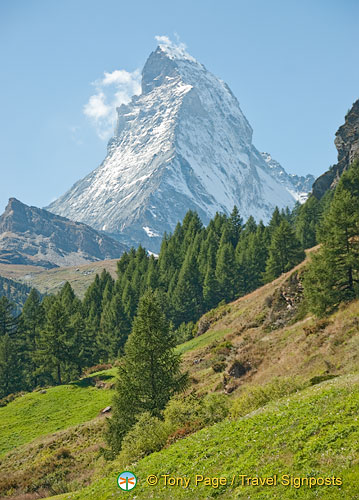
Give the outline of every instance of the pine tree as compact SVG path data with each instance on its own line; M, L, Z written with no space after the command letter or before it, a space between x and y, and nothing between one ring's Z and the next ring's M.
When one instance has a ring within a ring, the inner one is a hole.
M240 215L237 206L235 205L228 221L229 225L230 237L230 241L232 244L233 248L236 248L243 228L243 220Z
M71 349L71 364L76 365L78 375L80 375L85 367L88 367L93 365L95 361L95 356L99 350L95 346L95 339L91 332L86 327L86 323L80 311L76 311L70 318L69 328L72 333L73 337L72 341L70 345Z
M273 231L271 242L269 249L269 257L266 265L265 280L267 281L271 281L285 272L289 270L300 262L305 258L305 254L290 225L286 220L282 220L279 226Z
M0 398L5 396L20 389L22 370L21 372L20 359L20 345L17 336L17 319L15 316L15 305L8 300L5 296L0 298Z
M297 217L295 223L296 235L300 242L303 248L311 248L317 244L317 239L316 234L321 215L320 204L316 197L313 195L299 208Z
M36 370L37 366L36 361L36 353L38 346L40 332L44 324L45 318L45 312L41 303L41 299L39 293L35 289L31 289L30 293L25 303L20 317L19 328L19 334L20 338L22 355L21 360L23 365L24 377L24 384L30 388L35 387L38 383L38 379L36 375Z
M202 292L201 278L195 254L189 249L178 277L178 281L171 298L175 316L174 321L175 326L177 326L184 322L194 321L198 319L202 313L203 309Z
M272 236L274 232L280 225L283 219L283 215L280 212L278 207L275 207L274 211L273 211L271 219L268 225L269 232L271 236Z
M77 303L75 294L69 282L66 282L65 284L60 291L58 296L64 308L69 315L73 314L77 308Z
M266 230L262 222L260 223L257 228L256 232L250 234L240 242L240 246L236 250L236 258L239 276L240 276L238 294L243 295L252 291L259 287L263 282L263 273L264 273L268 256L268 240Z
M312 311L319 315L329 312L341 302L350 300L359 297L359 161L353 164L349 170L343 174L338 184L332 201L329 208L325 213L319 234L322 247L318 254L314 256L306 274L304 282L305 295Z
M123 348L129 333L129 323L124 310L120 295L115 295L109 303L107 303L102 312L100 327L100 331L97 342L100 344L100 351L102 354L104 360L115 359Z
M153 255L151 255L149 261L145 279L145 289L149 289L150 287L153 291L154 290L158 289L160 286L160 280L159 271L157 263L158 262Z
M3 296L0 299L0 337L5 336L7 333L11 336L16 332L17 320L15 316L15 306L7 297Z
M74 332L71 327L70 318L60 299L58 297L52 304L47 314L45 326L41 332L39 342L39 349L37 355L40 365L40 372L52 376L54 373L54 378L58 384L62 384L64 379L69 380L73 372L73 369L76 364L76 349Z
M154 416L161 417L161 412L171 397L183 388L186 382L186 376L180 372L180 359L174 352L175 340L170 330L161 306L160 295L149 290L143 296L140 301L137 315L134 321L132 331L125 345L125 355L119 367L119 374L115 398L113 404L113 417L108 422L106 437L114 455L120 451L123 438L136 421L136 417L146 411Z
M18 347L14 338L10 337L9 332L4 335L0 336L0 399L21 389L21 368L19 364Z
M219 295L219 301L223 300L228 301L232 300L234 297L236 285L236 280L237 276L235 259L233 247L231 243L225 243L220 245L217 254L217 261L215 275L218 283Z
M124 288L122 296L122 302L126 316L129 322L132 323L132 321L135 315L138 303L136 298L136 294L132 287L131 282L127 282Z
M204 281L203 290L203 299L206 311L214 308L218 304L219 300L219 288L217 278L216 280L215 270L209 262L207 270Z

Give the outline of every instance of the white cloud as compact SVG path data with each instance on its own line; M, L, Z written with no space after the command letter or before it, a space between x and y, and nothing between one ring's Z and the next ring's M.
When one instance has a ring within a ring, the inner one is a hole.
M92 83L97 91L90 98L83 108L83 112L95 126L98 135L102 140L107 140L112 136L117 117L116 108L122 104L126 104L130 101L132 96L140 94L141 90L140 79L140 71L129 72L125 70L114 70L112 73L104 72L103 78Z
M155 38L159 44L159 45L166 53L170 55L171 58L186 59L195 62L197 61L187 53L187 45L179 40L179 34L175 33L176 42L173 42L168 36L164 35L159 35L155 36Z

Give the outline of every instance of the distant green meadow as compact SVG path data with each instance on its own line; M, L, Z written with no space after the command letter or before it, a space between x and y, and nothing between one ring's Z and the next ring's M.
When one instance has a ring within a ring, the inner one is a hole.
M112 394L111 390L87 386L87 381L80 382L51 388L24 394L0 409L0 456L12 449L30 442L39 437L47 435L90 420L97 416L104 407L111 404ZM115 370L111 370L107 373L112 376ZM103 372L98 372L100 377Z

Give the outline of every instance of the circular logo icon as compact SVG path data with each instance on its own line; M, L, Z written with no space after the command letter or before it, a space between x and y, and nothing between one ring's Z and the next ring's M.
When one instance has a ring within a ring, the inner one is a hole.
M137 478L133 473L128 471L125 471L118 475L117 481L118 487L125 491L133 490L132 489L136 487L137 482Z

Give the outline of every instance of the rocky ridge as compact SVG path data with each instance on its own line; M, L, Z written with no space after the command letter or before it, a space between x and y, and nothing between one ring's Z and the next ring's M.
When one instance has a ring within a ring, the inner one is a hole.
M124 245L105 234L101 233L82 223L74 222L36 207L30 207L11 197L4 212L0 219L0 263L38 265L47 268L85 264L89 262L120 257L126 249Z

